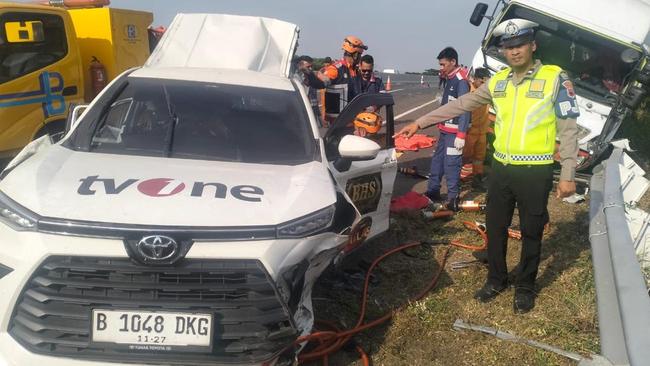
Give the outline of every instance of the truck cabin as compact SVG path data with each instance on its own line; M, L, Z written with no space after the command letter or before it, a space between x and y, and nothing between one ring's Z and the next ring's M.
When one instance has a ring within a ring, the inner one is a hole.
M499 22L514 18L523 18L539 24L535 37L537 48L534 56L546 64L554 64L559 66L567 72L574 83L577 94L599 103L612 106L616 103L616 95L621 92L629 76L642 58L642 53L637 46L623 43L569 23L562 20L517 4L511 4L506 10ZM487 55L505 63L505 59L501 53L497 37L489 37L484 44L484 49Z
M67 42L64 23L61 17L51 14L23 12L8 12L0 15L0 84L10 81L50 65L64 57L67 53Z

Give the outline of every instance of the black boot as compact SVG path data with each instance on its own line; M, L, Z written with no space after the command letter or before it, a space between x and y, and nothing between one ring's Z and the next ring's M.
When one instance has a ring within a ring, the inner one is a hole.
M521 314L526 313L533 309L535 305L535 301L536 293L532 289L524 287L516 287L515 290L513 305L514 312L517 314Z
M507 289L507 285L500 286L496 286L490 283L486 283L482 288L475 292L474 298L481 302L485 303L490 301L502 292Z
M433 202L440 202L442 199L439 191L429 191L425 192L425 196L426 196Z

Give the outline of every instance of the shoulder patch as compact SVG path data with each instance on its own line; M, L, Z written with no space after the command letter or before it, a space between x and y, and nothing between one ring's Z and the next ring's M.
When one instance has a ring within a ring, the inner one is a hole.
M576 95L575 92L572 82L569 80L565 80L562 82L562 86L566 89L567 93L567 95L572 98L575 98Z

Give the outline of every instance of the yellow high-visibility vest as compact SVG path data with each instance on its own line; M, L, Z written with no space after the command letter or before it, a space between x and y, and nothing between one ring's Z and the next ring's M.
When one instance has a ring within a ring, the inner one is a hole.
M496 74L489 82L489 89L491 94L496 115L495 127L494 158L504 164L523 165L542 165L554 163L553 155L555 150L556 120L554 101L557 88L557 84L561 68L553 65L542 65L534 75L528 76L517 86L513 85L510 68L505 69Z

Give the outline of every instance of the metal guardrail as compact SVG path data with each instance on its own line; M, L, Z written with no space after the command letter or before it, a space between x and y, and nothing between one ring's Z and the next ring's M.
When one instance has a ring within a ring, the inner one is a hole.
M592 251L600 333L601 354L615 365L648 365L650 361L650 299L625 216L625 206L621 189L620 168L624 150L616 148L612 153L609 159L601 165L592 177L590 185L590 222L589 235Z

